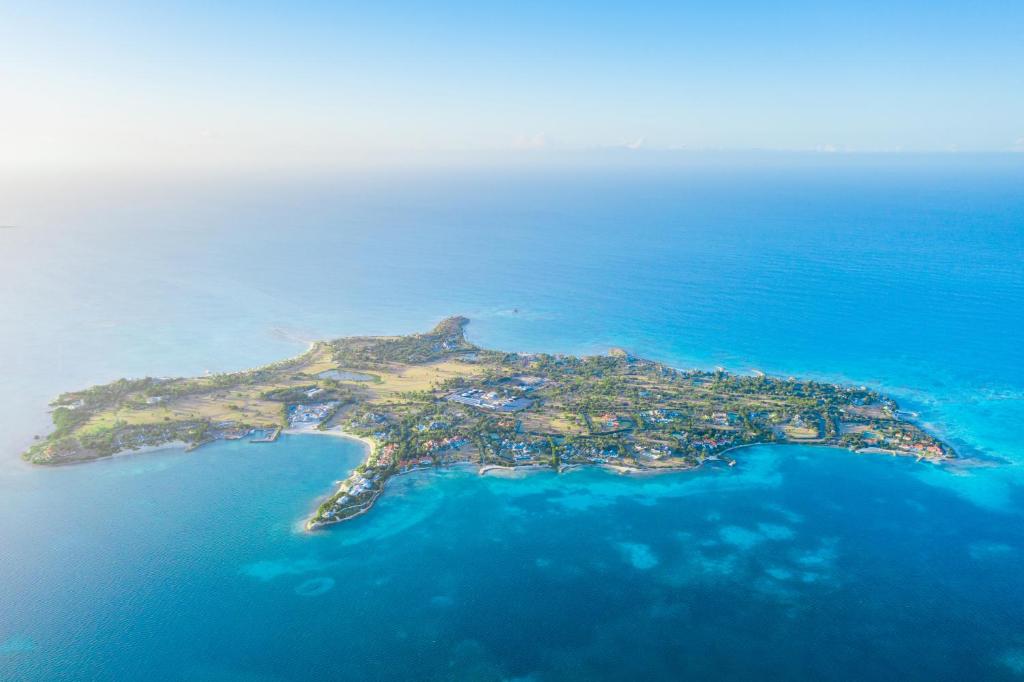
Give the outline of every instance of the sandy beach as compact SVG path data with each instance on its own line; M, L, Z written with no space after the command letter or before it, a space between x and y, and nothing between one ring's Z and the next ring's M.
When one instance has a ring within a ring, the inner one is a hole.
M290 435L321 435L345 438L362 442L368 448L367 459L373 452L376 446L375 441L368 437L360 436L346 432L337 427L323 430L312 427L306 428L290 428L282 431L282 433Z

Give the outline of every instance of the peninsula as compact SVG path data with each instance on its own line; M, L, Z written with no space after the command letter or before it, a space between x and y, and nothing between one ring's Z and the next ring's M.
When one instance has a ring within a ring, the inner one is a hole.
M558 470L590 464L630 471L661 471L694 468L711 461L734 465L728 451L754 443L789 443L827 445L935 460L955 457L953 449L905 418L893 400L866 388L761 375L747 376L720 371L683 371L615 349L603 356L585 357L485 350L465 339L466 318L452 316L427 333L392 337L354 337L318 342L301 356L252 370L190 378L125 379L61 395L52 403L54 431L31 446L23 457L36 464L67 464L177 442L192 448L223 438L272 443L283 429L336 430L369 442L368 456L315 511L306 524L310 530L367 512L392 476L417 469L460 463L479 465L482 472L495 468L548 467Z

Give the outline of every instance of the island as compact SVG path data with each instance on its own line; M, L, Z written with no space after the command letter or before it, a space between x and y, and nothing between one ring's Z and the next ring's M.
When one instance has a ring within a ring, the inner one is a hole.
M74 463L173 443L192 449L223 438L270 444L285 430L319 430L359 438L368 444L367 457L316 509L305 524L310 530L358 516L370 509L392 477L415 470L459 464L477 465L482 473L544 467L560 472L590 464L626 473L676 471L712 464L735 466L734 449L758 443L817 444L938 461L957 456L952 448L911 421L892 399L868 388L720 370L681 370L616 349L603 356L581 357L557 354L504 352L479 348L465 338L466 317L450 317L426 333L403 336L353 337L317 342L298 357L250 370L191 378L130 378L60 395L51 405L54 430L25 451L27 461L47 465Z

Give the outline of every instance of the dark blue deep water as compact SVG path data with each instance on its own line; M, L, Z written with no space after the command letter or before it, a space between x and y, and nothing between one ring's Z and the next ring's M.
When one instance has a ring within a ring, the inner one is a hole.
M1024 665L1024 160L939 158L595 171L475 172L307 179L103 184L104 180L22 183L1 188L0 272L0 678L21 680L564 679L1021 679ZM319 534L297 532L302 516L362 457L359 444L325 436L292 436L272 445L221 443L187 454L172 450L55 469L24 466L17 454L45 425L47 400L61 391L123 376L185 374L247 367L298 352L311 339L345 334L414 332L454 312L470 316L473 341L502 348L591 354L615 344L682 367L720 365L868 384L888 391L971 461L945 468L821 448L763 447L744 450L736 468L636 479L589 470L503 481L460 470L400 478L370 515Z

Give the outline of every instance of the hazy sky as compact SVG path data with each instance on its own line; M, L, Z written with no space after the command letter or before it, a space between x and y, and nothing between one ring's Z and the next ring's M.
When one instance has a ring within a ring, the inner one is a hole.
M463 2L447 3L363 2L69 2L0 2L0 167L332 165L459 154L550 154L614 146L654 149L770 149L875 151L1024 150L1024 2L869 1L805 2Z

